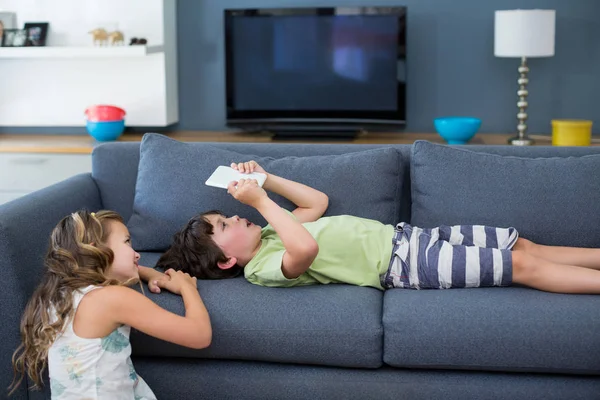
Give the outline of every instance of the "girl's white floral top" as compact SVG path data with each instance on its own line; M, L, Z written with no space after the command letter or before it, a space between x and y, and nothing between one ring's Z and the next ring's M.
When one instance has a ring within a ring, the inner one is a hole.
M152 391L146 383L136 372L130 359L131 347L129 339L130 331L130 326L121 326L105 337L92 339L78 337L73 330L73 321L71 320L65 324L65 328L49 349L48 359L51 393L52 400L152 400L156 398ZM83 296L99 286L89 286L74 293L73 307L76 311Z

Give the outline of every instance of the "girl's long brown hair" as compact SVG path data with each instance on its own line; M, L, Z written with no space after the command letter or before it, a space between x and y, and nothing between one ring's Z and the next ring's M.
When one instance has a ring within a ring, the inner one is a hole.
M109 233L109 221L124 222L118 213L111 211L101 211L94 213L79 211L62 219L52 232L48 250L44 260L45 272L41 282L34 292L26 307L20 324L21 344L13 354L12 361L15 377L9 388L11 395L28 374L34 384L34 388L42 388L42 372L46 368L49 348L74 314L73 303L73 293L77 290L92 285L103 286L123 284L118 281L107 277L107 272L113 261L114 255L111 249L107 247L106 242Z

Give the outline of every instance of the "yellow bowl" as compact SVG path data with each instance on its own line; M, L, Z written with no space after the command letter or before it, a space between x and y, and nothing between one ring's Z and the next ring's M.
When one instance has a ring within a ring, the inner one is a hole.
M552 145L557 146L587 146L591 145L592 121L588 120L551 120L552 128Z

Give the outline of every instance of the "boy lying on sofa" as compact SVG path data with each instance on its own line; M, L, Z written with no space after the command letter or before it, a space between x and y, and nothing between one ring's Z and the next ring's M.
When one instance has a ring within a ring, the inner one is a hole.
M243 173L261 172L268 175L262 188L253 179L229 183L228 193L241 203L255 208L269 224L262 228L236 215L228 217L218 211L208 211L193 217L174 237L173 243L157 263L159 268L181 270L200 279L218 279L235 277L243 273L248 282L264 286L281 287L317 284L342 283L385 289L393 288L436 289L499 286L508 286L515 283L550 292L600 294L600 249L548 246L536 244L519 236L515 228L501 228L477 225L442 226L431 229L421 228L402 222L395 226L348 215L321 217L328 206L328 197L316 189L266 172L254 161L230 165ZM298 207L290 213L269 198L266 190L282 195ZM149 281L151 290L159 291L160 282L168 278L157 271L141 277Z

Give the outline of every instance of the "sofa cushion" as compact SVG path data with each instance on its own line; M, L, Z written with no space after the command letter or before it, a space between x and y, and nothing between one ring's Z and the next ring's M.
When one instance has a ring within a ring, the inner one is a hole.
M403 165L398 150L391 148L383 148L338 155L272 158L239 153L218 148L207 143L183 143L158 134L145 134L141 144L141 152L132 217L127 221L134 247L140 251L158 251L166 249L171 243L172 235L197 213L217 208L230 215L238 214L262 226L266 223L257 211L236 201L225 190L207 186L204 183L217 166L254 159L268 172L303 183L325 192L330 197L330 204L325 216L351 213L357 216L374 219L386 223L394 223L399 213L403 173ZM295 207L283 197L272 194L268 195L286 209L291 210Z
M159 399L193 400L204 399L284 400L494 400L598 400L600 391L600 380L595 377L545 374L523 374L488 372L403 369L390 367L383 367L376 370L356 368L338 368L248 361L202 360L175 358L135 357L133 361L136 370L145 380Z
M453 289L441 290L420 290L392 289L385 292L383 315L384 337L384 362L392 366L407 368L433 368L522 372L589 374L600 375L600 296L554 294L526 288L504 288Z
M382 292L376 289L338 284L287 288L268 288L251 284L241 277L236 279L198 281L199 292L210 314L213 331L213 339L210 347L202 350L192 350L132 331L132 345L135 355L248 360L350 367L376 368L382 365L382 355L383 331L381 325L382 303ZM153 294L146 289L148 297L163 308L181 315L185 313L181 297L169 293ZM142 253L141 264L153 267L159 258L159 253Z
M590 155L574 157L528 158L475 152L465 147L454 147L419 141L413 145L411 164L412 208L411 223L417 226L430 227L441 225L476 224L517 228L521 236L542 244L588 247L600 247L600 179L589 179L597 175L600 168L600 155Z

